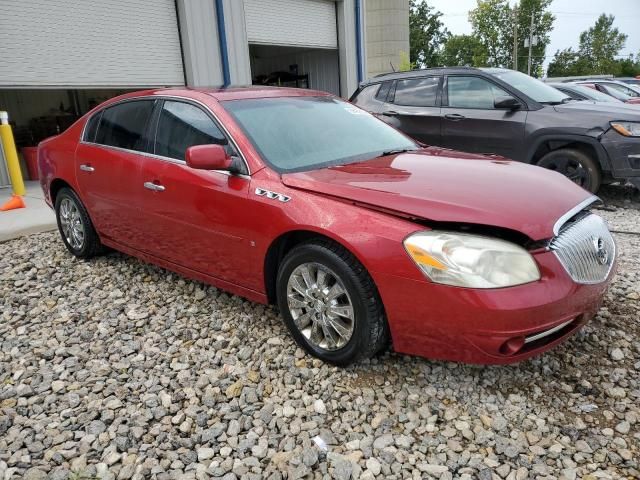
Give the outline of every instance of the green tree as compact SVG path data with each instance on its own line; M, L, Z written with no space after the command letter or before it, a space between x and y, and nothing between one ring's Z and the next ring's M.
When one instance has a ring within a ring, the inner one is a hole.
M601 14L594 26L581 33L579 39L579 47L577 51L570 48L555 52L554 59L550 62L547 74L549 77L562 76L571 76L601 74L609 74L631 76L640 73L640 54L635 57L631 56L625 59L617 59L616 57L625 44L627 35L621 32L613 26L615 18L611 15Z
M554 56L548 67L547 74L548 77L554 77L575 76L588 74L589 68L585 60L578 51L574 51L571 47L565 49L556 51Z
M469 12L469 17L473 30L473 34L483 46L487 53L487 65L497 67L507 67L512 66L513 22L513 18L511 9L507 0L478 0L477 7Z
M626 34L620 32L617 28L613 27L615 17L611 15L602 14L597 20L594 26L585 31L580 34L580 46L579 48L580 56L584 58L588 65L591 74L617 73L614 71L620 69L615 57L624 46L627 38Z
M539 71L545 60L546 49L550 42L550 33L553 29L553 24L555 20L555 16L548 10L553 0L521 0L517 9L518 39L518 70L526 73L528 69L528 47L525 47L525 39L529 38L530 32L537 38L537 44L532 47L532 66L531 71L534 76ZM533 15L533 30L531 27L531 19Z
M410 35L410 60L418 66L423 67L433 66L439 64L439 55L443 44L450 35L440 18L442 13L429 6L427 2L423 0L410 0L410 13L409 17Z
M478 38L488 53L488 65L513 68L514 21L517 25L518 47L518 70L526 72L528 68L528 48L524 46L531 33L537 38L537 44L532 47L532 72L539 72L539 67L543 64L546 48L550 41L550 35L555 18L548 10L552 0L520 0L520 4L512 9L508 0L478 0L476 8L469 12L469 18L473 28L473 35ZM533 15L533 30L531 23Z
M479 39L471 35L455 35L448 38L444 46L440 59L443 66L485 66L487 63L488 53L486 49Z

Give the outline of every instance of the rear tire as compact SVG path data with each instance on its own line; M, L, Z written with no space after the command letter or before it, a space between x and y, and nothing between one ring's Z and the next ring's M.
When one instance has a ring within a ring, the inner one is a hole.
M569 148L563 148L548 153L541 158L537 163L541 167L556 171L564 175L578 185L595 194L600 187L602 180L602 175L598 163L591 157L587 154L577 149Z
M87 211L82 202L75 192L72 189L64 187L57 193L55 203L55 209L58 228L66 248L76 257L88 259L102 252L103 247L92 223Z
M388 345L389 333L382 302L373 281L366 270L352 254L342 247L332 242L320 239L296 246L286 255L279 268L276 285L278 305L287 327L298 344L310 354L326 362L341 366L346 366L362 358L370 358Z

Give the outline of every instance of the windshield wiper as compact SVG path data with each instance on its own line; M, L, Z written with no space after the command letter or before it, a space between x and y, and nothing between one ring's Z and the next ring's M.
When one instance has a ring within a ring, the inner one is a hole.
M415 151L418 149L412 148L402 148L398 149L393 149L387 150L382 152L378 157L382 157L390 155L405 153L411 151Z

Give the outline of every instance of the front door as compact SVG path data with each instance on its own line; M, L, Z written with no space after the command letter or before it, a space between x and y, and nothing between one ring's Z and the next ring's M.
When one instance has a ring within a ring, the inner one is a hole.
M448 76L444 90L445 93L441 112L442 118L442 137L444 146L465 152L495 154L516 160L524 160L523 144L527 112L521 109L515 110L498 109L494 106L496 100L513 96L504 90L486 79L471 75L461 75L459 76Z
M116 104L96 113L89 121L82 140L77 147L75 157L75 169L81 197L91 215L94 224L100 235L136 248L145 241L139 230L140 213L138 179L140 172L142 154L146 151L149 142L147 134L155 100L133 100Z
M248 194L250 179L244 175L230 175L226 172L198 170L188 167L184 159L188 147L201 144L224 144L231 156L238 154L212 118L200 106L184 101L165 100L161 108L152 153L144 159L139 180L139 187L143 193L142 207L145 217L141 226L147 237L145 251L175 264L237 284L242 284L248 268L242 262L250 259L250 246L245 237Z
M395 93L390 92L388 99L378 116L386 122L415 139L427 145L441 145L440 126L441 120L440 116L439 95L441 77L435 76L402 79L397 81L395 87Z

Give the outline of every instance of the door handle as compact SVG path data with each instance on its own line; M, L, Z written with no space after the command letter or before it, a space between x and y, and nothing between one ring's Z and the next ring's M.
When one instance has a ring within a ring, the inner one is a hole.
M161 192L165 190L165 187L161 185L151 182L146 182L142 185L146 188L153 191Z
M95 168L87 164L82 164L79 166L80 170L88 172L94 172L95 170Z
M443 116L448 120L457 121L467 118L465 116L458 114L447 114Z
M391 111L386 111L381 113L382 115L387 116L397 116L398 114L398 112L389 110Z

